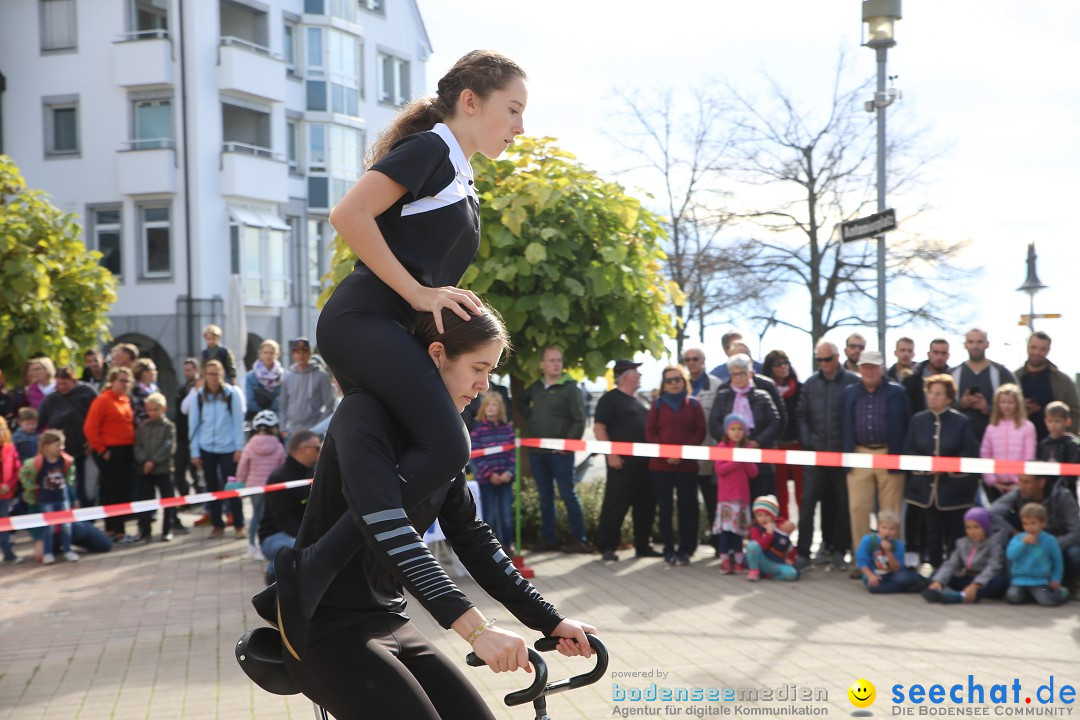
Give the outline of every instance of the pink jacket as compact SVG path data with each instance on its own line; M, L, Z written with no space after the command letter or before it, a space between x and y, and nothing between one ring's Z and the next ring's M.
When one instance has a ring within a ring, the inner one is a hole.
M251 437L245 446L241 456L237 472L237 480L244 483L248 487L258 487L265 486L269 475L284 464L286 457L286 452L280 440L273 435L258 434Z
M1018 429L1012 420L1000 420L997 425L988 425L981 446L980 457L1004 460L1034 460L1036 456L1036 431L1031 421L1025 419ZM1018 478L1017 474L993 474L989 473L984 475L984 482L988 485L999 483L1015 484Z
M19 479L19 472L21 465L14 443L5 443L0 446L0 500L11 499L14 495Z
M717 502L728 502L741 501L749 504L751 499L749 481L758 476L759 470L757 463L753 463L719 460L715 462L717 480ZM726 440L722 440L718 443L718 447L734 447Z

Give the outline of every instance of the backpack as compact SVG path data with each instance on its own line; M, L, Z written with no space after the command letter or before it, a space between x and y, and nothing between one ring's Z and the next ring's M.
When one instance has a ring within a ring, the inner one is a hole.
M61 458L63 462L63 470L65 477L74 463L74 458L65 452L61 452ZM35 477L41 473L44 463L44 457L39 454L33 457L32 461L32 465L34 469Z
M223 394L224 394L228 412L231 416L231 411L232 391L228 388L223 386ZM204 403L204 395L205 389L198 391L197 394L197 400L201 419Z

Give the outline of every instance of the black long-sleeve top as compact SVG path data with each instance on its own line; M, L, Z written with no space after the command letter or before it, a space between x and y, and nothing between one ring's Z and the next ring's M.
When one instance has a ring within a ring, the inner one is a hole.
M326 635L340 627L358 625L384 629L387 613L406 617L404 591L405 587L445 629L474 605L450 579L422 541L422 533L437 519L462 563L481 586L527 626L548 636L563 618L518 572L488 527L480 520L463 472L451 479L406 482L396 473L396 458L410 439L377 399L361 391L352 391L342 400L328 429L296 547L311 546L347 511L359 530L355 552L345 565L342 558L322 558L319 564L344 565L320 599L312 635Z

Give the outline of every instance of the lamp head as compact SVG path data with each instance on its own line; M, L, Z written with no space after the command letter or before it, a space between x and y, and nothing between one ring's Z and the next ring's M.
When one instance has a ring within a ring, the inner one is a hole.
M901 19L901 0L864 0L862 4L862 18L866 26L866 33L864 45L874 48L888 48L896 45L895 34L895 21Z

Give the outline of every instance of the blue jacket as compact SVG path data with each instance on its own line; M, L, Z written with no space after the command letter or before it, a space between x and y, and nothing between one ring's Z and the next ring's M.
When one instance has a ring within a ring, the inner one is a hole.
M872 532L862 538L855 553L856 565L859 569L868 568L875 574L881 576L888 574L894 571L887 568L887 556L881 549L881 540L877 533ZM899 565L897 571L905 569L904 561L905 553L905 547L902 539L896 538L890 541L894 557Z
M194 458L201 457L201 451L222 454L226 454L242 450L244 446L244 413L242 400L230 386L224 384L220 395L208 395L203 389L198 392L196 401L192 403L189 418L190 455Z
M1061 583L1064 569L1063 555L1056 539L1046 531L1041 531L1036 544L1030 545L1024 542L1025 533L1016 534L1010 541L1006 551L1011 579L1011 584L1021 586L1038 586L1045 585L1052 581Z
M887 445L889 454L902 454L907 433L908 424L911 414L911 406L907 394L900 385L883 379L877 392L886 392L887 408ZM855 402L861 394L866 393L864 385L860 383L844 388L843 423L843 452L855 452Z

